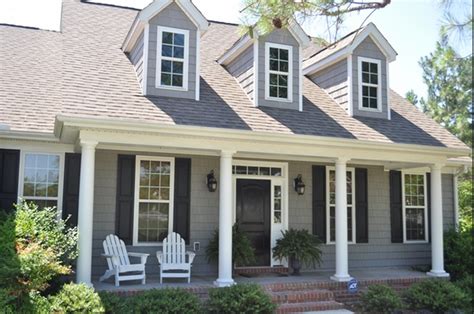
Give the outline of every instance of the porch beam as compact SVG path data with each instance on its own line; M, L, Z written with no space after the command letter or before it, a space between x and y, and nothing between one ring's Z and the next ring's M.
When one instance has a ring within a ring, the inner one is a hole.
M348 272L348 250L347 211L347 188L346 179L347 163L348 159L341 158L336 161L335 173L336 195L336 206L335 213L336 219L335 223L336 229L335 249L336 259L336 272L331 278L332 280L340 282L347 281L351 279Z
M441 173L442 165L436 164L431 166L431 236L432 244L431 242L432 256L432 269L427 274L434 277L449 277L449 274L444 269L444 260L443 237L443 224L442 201L442 180Z
M78 220L78 224L79 242L78 240L79 255L77 261L77 268L76 279L77 283L83 283L92 287L91 276L92 250L93 214L94 187L95 149L97 142L91 141L80 141L81 151L81 159L80 182L79 199Z
M219 287L225 287L235 284L232 275L232 207L232 158L235 152L231 151L221 151L220 160L220 171L219 194L219 243L218 266L218 279L213 283Z

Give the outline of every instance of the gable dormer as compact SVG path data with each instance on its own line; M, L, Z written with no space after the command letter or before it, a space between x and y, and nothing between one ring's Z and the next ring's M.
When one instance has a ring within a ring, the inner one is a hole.
M138 81L144 95L186 98L200 100L200 74L199 57L200 37L207 30L208 22L190 0L155 0L138 14L123 44L123 49L128 55L136 71Z
M241 38L217 60L223 66L234 76L255 106L264 106L298 110L302 111L302 49L310 44L310 39L296 22L291 22L287 28L275 29L270 34L260 35L257 30L252 37L246 35Z
M348 35L337 42L318 52L303 63L303 73L309 77L312 81L322 88L340 105L352 116L357 116L390 119L389 82L388 78L389 68L389 63L396 59L396 52L372 22L365 27Z

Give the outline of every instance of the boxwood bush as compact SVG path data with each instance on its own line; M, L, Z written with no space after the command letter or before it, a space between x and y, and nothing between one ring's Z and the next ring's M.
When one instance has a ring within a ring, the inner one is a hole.
M58 313L104 313L104 308L99 295L91 288L83 284L77 284L71 283L63 286L59 293L50 298L51 312Z
M402 304L400 296L390 287L386 285L373 285L368 287L368 291L361 296L361 308L364 312L375 313L391 313L402 308Z
M461 310L465 309L469 305L470 299L468 295L461 289L449 281L440 279L430 279L414 284L404 293L403 298L407 307L411 310L421 311L422 310L427 310L436 313L442 313L450 311Z
M222 288L214 288L209 291L209 299L207 304L207 308L210 313L219 313L223 314L228 313L272 313L276 307L273 303L269 295L265 293L261 287L255 284L238 284L230 287Z
M445 269L450 275L452 279L456 280L464 278L469 275L474 275L474 259L472 258L474 255L473 230L468 230L460 231L450 230L444 234Z

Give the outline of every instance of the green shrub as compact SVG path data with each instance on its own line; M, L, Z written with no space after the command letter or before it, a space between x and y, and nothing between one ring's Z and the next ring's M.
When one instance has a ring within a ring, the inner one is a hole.
M129 298L125 297L120 297L116 294L107 292L100 292L98 293L106 313L108 314L119 313L126 313L130 311L128 307L127 308L127 303Z
M430 279L414 284L405 292L403 297L406 305L411 310L428 310L437 313L443 313L449 311L464 309L469 302L469 297L458 287L446 280L442 280Z
M398 309L402 309L402 304L401 299L397 293L390 287L386 285L373 285L368 287L368 291L361 296L361 306L364 312L375 313L390 313Z
M467 303L466 312L470 313L474 313L474 275L468 275L463 278L455 282L454 284L467 294L467 295L470 299L471 300Z
M238 222L236 222L233 227L232 244L232 256L233 264L237 266L244 266L249 265L255 262L255 256L254 249L251 244L246 234L239 229ZM219 233L216 229L213 236L206 249L206 254L209 262L213 261L214 262L218 261L219 243Z
M104 308L98 294L91 288L83 284L77 284L72 283L64 285L58 295L50 296L51 310L56 313L97 313L104 312Z
M120 313L119 309L123 313L161 313L165 314L170 313L174 313L178 314L183 313L199 313L203 312L201 303L197 296L182 289L170 289L155 289L146 291L140 294L126 299L125 303L115 303L120 308L111 310L113 312Z
M265 293L261 287L255 284L238 284L230 287L222 288L214 288L209 291L208 310L211 313L272 313L276 306L273 304L269 295Z
M444 236L445 268L454 280L474 274L474 261L472 257L474 254L474 248L471 230L458 232L451 230L446 232Z

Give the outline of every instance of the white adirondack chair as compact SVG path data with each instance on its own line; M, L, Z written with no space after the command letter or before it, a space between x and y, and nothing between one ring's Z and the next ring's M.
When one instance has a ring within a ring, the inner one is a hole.
M163 252L158 251L157 256L160 266L160 284L162 284L163 278L188 278L188 283L190 283L191 271L191 267L196 253L189 251L185 251L185 240L177 233L173 232L167 236L163 241Z
M142 280L142 284L145 284L146 277L145 274L145 264L149 254L139 253L128 253L125 245L123 241L119 239L116 235L109 234L103 242L104 254L102 254L106 259L109 268L99 280L103 281L115 275L115 286L119 287L120 281L135 280ZM140 258L140 264L131 264L129 258L130 257L136 257ZM134 273L134 274L123 275L121 274Z

